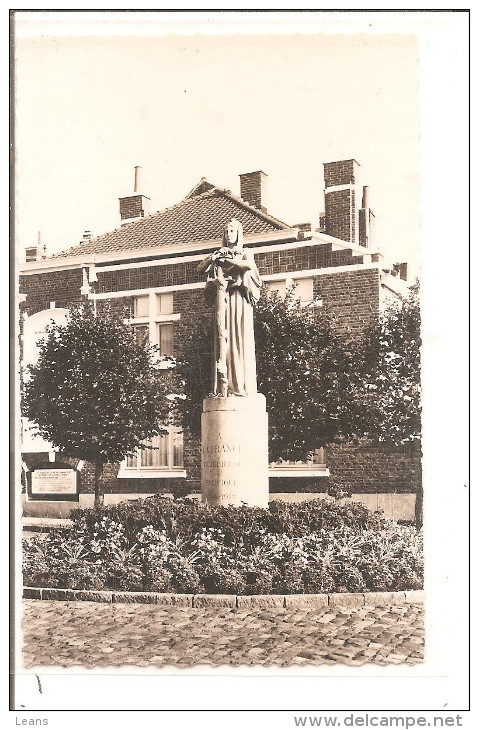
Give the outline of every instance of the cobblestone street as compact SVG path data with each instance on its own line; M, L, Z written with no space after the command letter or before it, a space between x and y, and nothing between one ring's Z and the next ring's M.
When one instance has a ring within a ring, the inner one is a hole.
M23 630L24 634L24 660L27 667L52 665L100 667L130 665L145 667L149 666L211 664L280 666L337 663L356 665L372 662L380 664L403 663L414 664L423 661L424 647L423 606L417 603L399 605L325 608L279 608L275 609L229 608L194 608L133 604L103 604L80 601L76 602L24 600Z

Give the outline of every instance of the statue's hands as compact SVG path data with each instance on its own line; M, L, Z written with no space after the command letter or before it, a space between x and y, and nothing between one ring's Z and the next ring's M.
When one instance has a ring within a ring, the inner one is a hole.
M234 254L232 250L226 247L224 247L219 249L212 254L212 261L219 261L230 260L234 258Z

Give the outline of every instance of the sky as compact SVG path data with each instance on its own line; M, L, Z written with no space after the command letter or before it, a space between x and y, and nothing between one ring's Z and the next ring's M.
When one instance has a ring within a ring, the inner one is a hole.
M133 193L134 165L142 165L142 192L150 197L152 212L179 202L202 177L239 195L239 174L260 169L268 174L268 212L289 223L312 222L316 228L323 205L323 162L354 158L360 163L360 182L370 186L371 206L376 216L376 241L388 260L409 262L418 271L420 230L418 81L418 42L412 33L377 33L341 32L340 24L325 32L285 35L281 23L266 35L241 34L191 35L166 34L159 23L139 30L132 23L123 25L122 32L131 34L111 37L104 16L96 14L104 26L74 26L66 13L57 24L41 25L41 14L17 14L15 58L16 86L16 227L18 252L35 243L39 231L50 255L80 241L85 230L100 234L119 226L118 197Z

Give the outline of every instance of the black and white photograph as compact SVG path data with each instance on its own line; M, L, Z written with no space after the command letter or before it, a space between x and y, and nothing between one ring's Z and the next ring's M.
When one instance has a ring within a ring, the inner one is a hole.
M273 727L311 726L315 716L336 716L338 726L369 710L436 711L424 724L461 726L467 699L467 337L467 107L467 13L148 11L12 11L13 286L15 453L11 506L15 527L14 700L17 721L50 710L289 710ZM425 132L439 95L457 111L456 130L438 146ZM428 62L442 74L432 82Z

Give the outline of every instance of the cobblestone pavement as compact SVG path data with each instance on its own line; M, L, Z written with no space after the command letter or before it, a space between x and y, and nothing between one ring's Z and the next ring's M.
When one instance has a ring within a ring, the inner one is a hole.
M264 665L296 665L345 663L351 665L360 665L369 662L382 664L401 663L415 664L423 660L423 605L409 604L354 608L278 609L189 608L135 604L104 604L89 602L74 602L25 600L23 620L24 640L24 660L27 667L43 665L100 667L130 665L146 667L167 665L186 666L197 664Z

